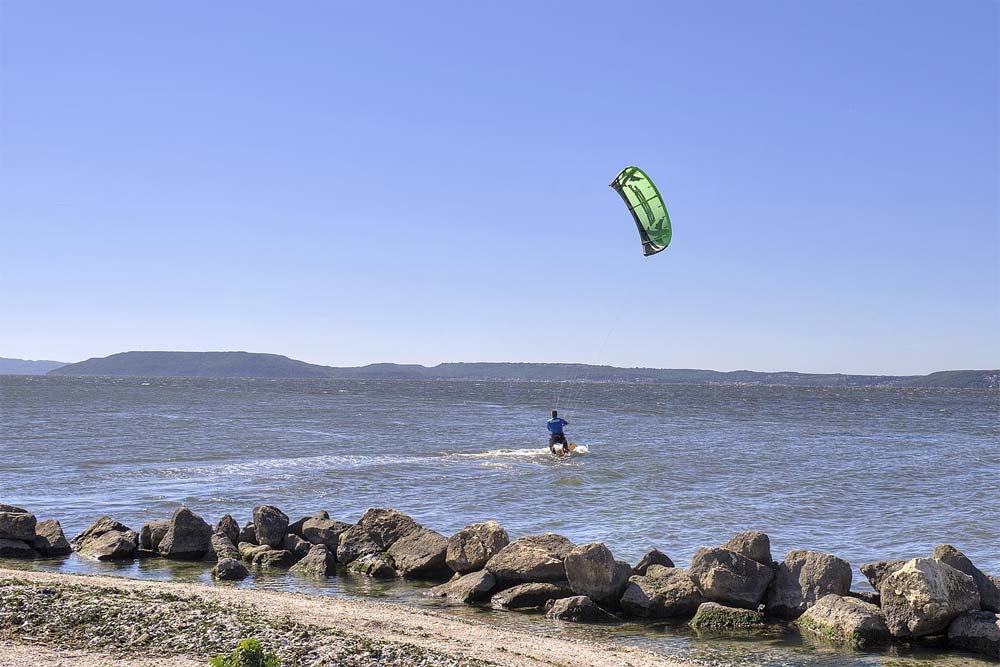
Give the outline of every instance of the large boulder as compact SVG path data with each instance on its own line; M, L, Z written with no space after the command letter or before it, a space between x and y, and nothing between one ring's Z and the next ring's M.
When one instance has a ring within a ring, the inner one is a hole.
M468 604L487 599L496 584L495 578L485 569L480 571L462 575L446 583L427 590L424 594L430 597L445 597L449 600Z
M796 624L802 630L836 643L846 644L854 648L864 649L889 642L891 637L882 612L879 607L856 598L830 594L822 597L799 617Z
M296 521L289 524L287 531L305 539L307 539L303 532L303 528L306 521L310 519L330 519L329 514L325 511L320 511L310 516L301 518Z
M869 582L875 591L879 591L883 580L890 575L905 565L906 561L898 560L894 561L879 561L871 563L862 564L859 569Z
M987 611L1000 612L1000 588L993 579L981 571L960 551L952 545L942 544L935 548L931 557L940 561L972 577L980 594L981 609Z
M969 611L958 616L950 624L948 628L948 643L950 647L961 649L986 655L993 658L1000 659L1000 617L995 613L984 611Z
M99 560L128 560L135 557L138 547L138 534L123 524L107 516L101 516L84 531L75 537L70 543L73 550L81 555Z
M144 524L139 531L139 550L149 552L157 552L160 543L170 527L170 520L155 520Z
M216 557L220 561L227 559L240 559L241 556L237 548L229 539L226 535L217 532L212 535L210 539L211 545Z
M452 570L461 574L465 574L483 569L488 561L502 549L510 543L509 537L502 525L495 521L487 521L480 523L472 524L461 529L448 540L446 563Z
M258 545L247 542L240 542L237 546L237 548L240 558L248 562L252 562L257 555L268 551L272 548L266 545Z
M306 556L314 545L295 534L288 532L282 542L280 548L291 552L295 558L302 558Z
M940 632L946 629L951 621L964 612L979 609L980 597L973 578L938 560L922 558L910 560L902 567L884 579L880 590L882 607L888 629L894 637L920 637Z
M192 560L201 558L206 554L212 551L211 537L213 533L211 526L200 517L185 507L179 507L171 516L168 529L157 547L158 552L166 558Z
M397 571L401 576L409 578L445 579L450 572L446 562L446 555L449 539L432 530L422 528L398 539L389 547L387 552L394 562Z
M40 555L33 549L29 543L21 540L15 540L4 538L0 538L0 557L7 558L32 559Z
M72 552L71 546L66 539L59 521L55 520L47 520L38 523L36 527L36 536L30 545L42 556L65 556Z
M320 517L310 517L303 522L300 531L303 538L311 544L321 544L327 546L333 553L337 551L340 536L352 527L351 525L343 522Z
M241 530L237 521L230 514L225 514L218 522L215 528L215 533L224 535L233 545L238 544Z
M629 615L644 618L690 617L705 600L691 576L682 569L657 565L652 565L647 568L645 576L632 576L620 600L621 608Z
M257 542L262 545L267 545L273 548L279 548L286 534L289 522L288 517L279 509L273 506L264 505L253 508L253 524Z
M241 530L236 541L237 546L241 543L246 543L254 545L259 545L259 543L253 522L248 522Z
M343 532L340 536L337 551L337 561L343 563L349 563L363 555L375 554L386 551L397 540L413 532L418 531L421 527L414 519L395 510L379 508L371 508L366 511L358 523Z
M727 606L712 602L705 602L699 606L694 616L689 623L692 629L703 631L743 631L766 627L766 623L762 613L755 610Z
M296 560L291 552L280 549L273 549L264 545L260 545L266 547L264 550L256 552L253 556L250 562L256 567L266 569L280 567L290 567Z
M564 621L593 623L600 622L612 622L616 620L614 615L601 607L588 597L581 595L555 600L545 615L551 619Z
M616 561L610 550L602 543L593 543L575 547L566 555L564 563L567 580L573 592L578 595L585 596L598 603L616 606L623 593L631 575L631 567L623 561Z
M740 554L763 565L770 567L773 561L771 556L769 536L761 531L746 531L738 534L725 543L722 547Z
M320 544L316 544L311 547L307 555L297 563L291 567L290 571L299 574L310 576L324 577L334 573L336 560L333 554L326 545Z
M243 563L236 559L230 558L221 558L213 569L212 572L213 577L218 580L234 580L236 581L244 579L249 576L249 572ZM223 536L227 541L229 539Z
M850 563L831 555L813 551L793 550L788 553L783 563L778 567L766 598L766 614L785 620L793 620L797 618L820 598L829 594L844 596L849 592L852 579Z
M384 552L378 552L374 553L367 553L351 561L347 568L353 573L379 579L385 579L394 578L398 576L395 565L390 556Z
M15 506L0 503L0 539L18 540L30 543L36 535L36 517L25 509Z
M706 600L718 602L724 605L754 609L759 605L773 577L773 569L728 549L718 548L701 548L695 553L688 571L696 585Z
M538 608L542 607L550 600L554 600L572 596L573 592L566 584L544 583L524 583L502 591L492 596L491 601L491 606L496 609L505 609L509 610Z
M493 574L500 586L505 587L523 583L561 582L566 580L564 560L574 546L567 538L551 533L546 533L541 535L527 536L510 543L489 559L485 567Z
M643 576L647 574L648 568L652 565L659 565L671 568L675 567L674 563L666 554L655 548L647 552L633 568L631 573L634 575Z

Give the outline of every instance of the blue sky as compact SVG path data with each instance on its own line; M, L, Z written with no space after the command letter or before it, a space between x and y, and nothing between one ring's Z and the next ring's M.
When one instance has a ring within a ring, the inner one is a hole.
M994 3L666 3L650 4L4 3L0 15L0 356L73 360L136 349L272 351L313 362L570 361L665 367L902 373L1000 364L1000 161L998 157L998 6ZM666 253L644 260L633 222L608 184L619 168L639 164L659 183L674 222L674 241Z

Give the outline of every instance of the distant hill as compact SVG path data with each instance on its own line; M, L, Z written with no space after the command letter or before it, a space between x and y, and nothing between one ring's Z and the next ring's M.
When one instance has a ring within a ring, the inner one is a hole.
M65 365L65 362L45 360L29 360L0 357L0 375L37 375L44 374L54 369Z
M588 381L596 382L793 386L812 387L861 387L884 386L980 389L1000 389L1000 370L945 371L923 376L816 374L788 372L720 371L689 369L625 368L580 364L500 363L444 363L432 367L383 363L357 367L333 367L311 364L279 355L241 352L127 352L58 367L49 372L55 375L160 376L200 377L381 379L434 380Z

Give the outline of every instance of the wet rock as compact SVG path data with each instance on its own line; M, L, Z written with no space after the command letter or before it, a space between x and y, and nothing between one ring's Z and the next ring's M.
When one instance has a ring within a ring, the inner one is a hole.
M325 511L320 511L310 516L301 518L294 522L289 524L287 531L309 541L303 532L303 529L305 522L311 519L330 519L329 514ZM335 545L330 549L335 549Z
M306 556L314 545L300 537L292 533L288 533L282 542L281 549L291 552L295 558L302 558Z
M240 540L241 529L237 521L230 514L225 514L218 522L215 529L215 533L224 535L229 541L233 545L237 544Z
M107 516L101 516L83 532L75 537L70 543L73 550L84 556L100 560L128 560L135 557L138 547L138 534L119 522Z
M572 591L578 595L587 597L591 600L606 605L617 606L631 575L631 567L623 561L616 561L610 550L602 543L593 543L573 548L565 557L564 564L567 580Z
M940 561L972 577L980 594L981 609L987 611L1000 612L1000 587L987 575L981 571L960 551L952 545L942 544L935 548L931 557Z
M241 530L236 542L237 546L241 543L246 543L254 545L259 545L258 539L256 533L253 522L248 522Z
M392 559L397 571L401 576L409 578L446 578L451 572L446 563L446 555L449 539L440 534L425 527L399 538L390 546L387 552Z
M259 551L253 554L251 562L255 567L266 569L281 567L289 567L295 562L295 558L289 551L278 549L272 549L268 547L265 550Z
M213 577L218 580L242 580L249 576L249 571L241 561L231 558L221 558L213 569L212 572ZM228 538L222 536L228 543Z
M875 591L880 590L881 584L884 579L891 574L902 567L907 561L898 560L896 561L879 561L871 563L863 564L858 568L861 572L868 580Z
M22 508L12 505L0 504L0 539L16 540L30 542L36 537L36 519L34 515Z
M66 539L59 521L55 520L45 520L36 525L36 536L30 545L42 556L64 556L70 554L72 550L69 543Z
M271 549L266 545L258 545L247 542L241 542L236 546L241 559L250 562L252 562L255 556Z
M280 547L288 528L289 521L287 516L279 509L273 506L264 505L253 508L253 525L258 543L275 548Z
M510 543L509 537L505 529L497 521L489 521L469 525L460 530L448 540L448 545L446 555L446 563L452 570L461 574L465 574L483 569L488 561L502 549Z
M169 528L170 524L169 520L155 520L144 524L139 531L139 539L138 548L143 551L152 552L156 552L163 537Z
M492 596L491 601L491 606L496 609L505 609L509 610L538 608L542 607L550 600L554 600L572 596L573 592L566 584L544 583L524 583L502 591Z
M392 509L373 508L366 511L358 523L351 527L340 535L337 551L337 560L342 563L349 563L363 555L385 552L397 540L422 528L417 522L408 516Z
M306 556L293 566L290 571L303 575L323 577L333 574L335 570L336 558L326 545L320 544L311 546Z
M876 592L862 591L849 591L846 596L855 598L876 606L880 606L880 594Z
M722 548L731 550L770 568L773 561L770 549L769 535L759 531L746 531L738 534L725 543Z
M797 618L820 598L829 594L844 596L849 592L852 579L850 564L839 558L825 553L803 550L793 550L788 553L783 563L778 568L766 597L766 611L768 615L785 620L793 620Z
M459 576L451 581L427 590L424 594L430 597L445 597L450 600L467 604L487 599L496 584L495 578L486 569Z
M240 559L241 555L235 545L229 540L227 536L221 533L214 533L210 539L211 545L217 559L220 561L227 559Z
M589 623L604 622L612 622L616 620L615 616L607 610L603 609L588 597L580 595L556 600L547 611L546 616L551 619L572 622L585 622Z
M648 567L644 576L632 576L620 601L622 609L629 615L644 618L690 617L705 600L691 576L684 570L654 564Z
M829 641L848 645L854 648L863 649L890 642L891 637L881 610L876 606L856 598L831 594L822 597L798 618L797 626L802 630Z
M505 587L522 583L539 582L559 582L567 580L563 561L574 546L567 538L551 533L523 537L509 544L503 548L487 562L486 567L497 580L499 585Z
M213 533L211 526L199 516L184 506L176 509L171 517L167 531L157 546L157 550L162 556L173 559L191 560L200 559L212 550L211 537Z
M982 654L994 658L1000 659L1000 617L996 613L985 611L970 611L960 615L951 622L948 628L948 643L950 647Z
M979 609L980 603L979 592L972 577L959 571L944 563L933 559L919 558L910 561L884 579L880 590L882 607L888 629L894 637L918 637L935 634L945 630L954 618L967 611Z
M339 539L341 535L351 528L351 525L343 522L319 517L310 517L303 523L301 531L303 538L311 544L321 544L326 546L335 553L339 545Z
M675 567L673 561L664 553L655 548L648 551L640 560L633 569L632 572L635 575L643 576L647 574L647 569L652 565L659 565L670 568Z
M398 576L392 559L384 552L373 553L365 554L355 559L348 565L348 569L354 573L379 579L383 579L394 578Z
M28 543L23 541L4 538L0 538L0 557L7 558L30 559L36 558L39 554Z
M773 569L735 552L720 548L702 548L697 551L693 558L689 572L696 585L706 599L726 605L756 609L768 588L773 576Z
M746 630L767 627L762 613L755 610L725 606L714 602L705 602L699 606L689 625L695 630L722 631Z

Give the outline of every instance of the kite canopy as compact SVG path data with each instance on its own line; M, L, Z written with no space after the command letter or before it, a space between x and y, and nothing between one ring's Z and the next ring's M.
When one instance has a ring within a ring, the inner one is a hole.
M642 242L645 256L653 255L667 248L671 240L672 231L669 216L662 197L654 184L647 174L637 167L629 166L622 170L615 178L610 185L622 198L635 220Z

